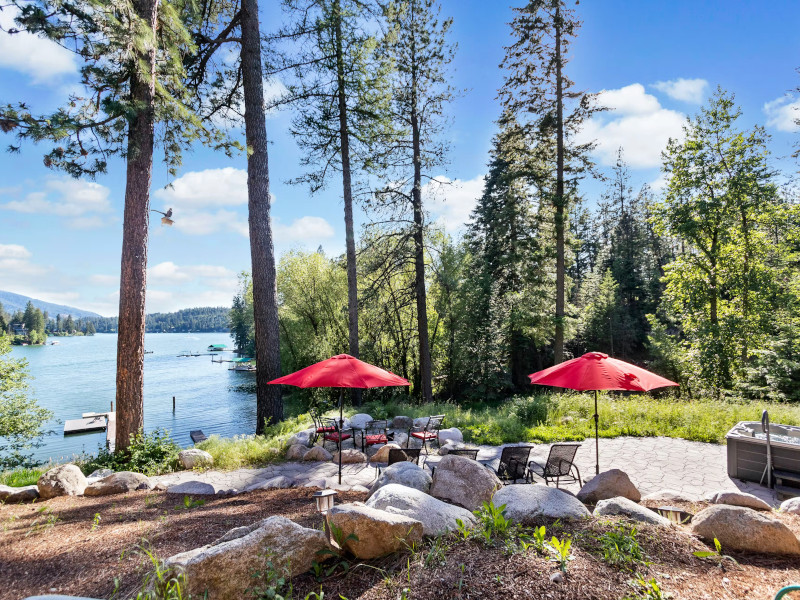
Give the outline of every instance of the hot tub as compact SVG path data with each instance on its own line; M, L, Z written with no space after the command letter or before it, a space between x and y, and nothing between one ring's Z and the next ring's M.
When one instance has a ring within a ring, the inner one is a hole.
M760 482L765 471L767 461L766 438L761 422L744 421L737 424L726 434L728 476L747 481ZM773 470L778 471L785 471L800 474L800 427L776 424L769 425Z

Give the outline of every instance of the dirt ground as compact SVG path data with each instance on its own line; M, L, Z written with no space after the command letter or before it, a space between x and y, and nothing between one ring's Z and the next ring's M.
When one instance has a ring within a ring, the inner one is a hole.
M211 542L230 529L273 515L283 515L305 526L321 527L321 519L314 508L313 488L257 492L233 497L194 497L195 503L161 492L141 492L101 498L62 497L33 505L0 505L0 600L19 600L29 595L56 593L108 598L113 594L115 577L120 580L119 599L135 594L145 572L146 560L137 549L147 547L163 558ZM550 536L573 538L573 554L564 583L552 583L549 576L558 570L556 564L532 550L513 554L472 540L464 542L451 535L444 549L425 544L417 550L362 564L356 563L319 580L308 574L294 580L294 598L303 599L308 593L323 590L326 598L407 600L486 599L615 599L637 597L631 583L633 572L603 563L597 537L614 526L614 519L600 519L577 523L544 523ZM727 561L724 571L710 561L696 558L692 552L708 548L691 536L642 525L637 536L648 564L636 565L636 573L655 580L676 599L771 599L781 586L800 582L800 560L728 552L739 564ZM779 518L800 536L800 517L780 514ZM339 494L338 503L364 499L364 493ZM706 505L696 504L682 507L694 514Z

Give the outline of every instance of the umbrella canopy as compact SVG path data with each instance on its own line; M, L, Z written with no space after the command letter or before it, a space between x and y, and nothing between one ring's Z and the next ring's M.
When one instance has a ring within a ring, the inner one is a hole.
M634 365L608 356L599 352L591 352L528 376L533 384L566 388L580 391L599 390L647 391L660 387L680 385Z
M344 422L343 417L343 388L369 388L389 386L406 386L410 384L407 380L381 368L359 360L352 356L345 354L341 354L311 365L294 373L272 380L268 384L280 384L296 386L302 388L340 388L339 406L340 410L339 429L339 482L341 485L342 471L342 430Z
M269 384L280 384L296 386L302 388L321 387L344 388L370 388L388 386L406 386L410 384L407 380L381 368L362 361L346 354L341 354L311 365L294 373L272 380Z
M594 416L596 435L596 473L599 474L599 422L597 390L649 391L655 388L680 385L632 364L612 358L601 352L590 352L582 356L529 375L532 384L545 385L583 391L593 390L595 394L595 412Z

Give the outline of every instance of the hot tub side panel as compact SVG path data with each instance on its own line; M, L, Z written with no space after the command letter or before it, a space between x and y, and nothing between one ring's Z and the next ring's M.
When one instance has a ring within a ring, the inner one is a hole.
M762 441L752 441L742 438L730 437L727 441L728 476L747 481L760 482L765 470L767 461L766 456L766 443ZM773 445L772 449L773 469L800 473L800 446L796 449Z

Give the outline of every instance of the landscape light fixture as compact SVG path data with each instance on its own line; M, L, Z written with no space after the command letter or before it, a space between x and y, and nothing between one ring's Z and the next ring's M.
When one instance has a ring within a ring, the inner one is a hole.
M328 511L333 508L336 494L337 496L337 491L332 489L325 489L315 492L313 496L316 502L316 508L318 512L324 515L327 515Z
M162 215L161 221L162 225L173 226L174 222L171 218L173 210L170 207L167 212L164 212L153 209L151 209L151 212L155 212Z

